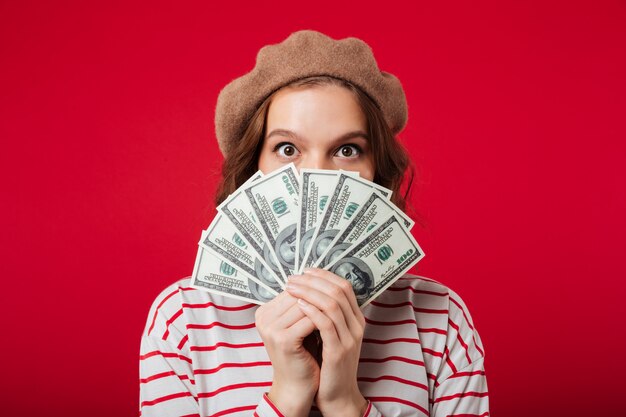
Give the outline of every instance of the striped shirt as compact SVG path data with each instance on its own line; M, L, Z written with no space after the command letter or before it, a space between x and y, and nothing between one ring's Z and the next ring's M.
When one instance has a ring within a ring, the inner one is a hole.
M457 294L441 284L429 279L407 275L396 282L363 309L366 323L357 377L361 393L370 402L366 417L385 416L489 416L488 393L483 363L484 350L467 308ZM254 315L258 306L190 288L188 277L169 287L158 296L151 308L141 342L140 371L140 414L144 417L199 416L239 416L277 417L282 415L265 395L272 383L272 366L256 328ZM310 415L320 415L314 406Z

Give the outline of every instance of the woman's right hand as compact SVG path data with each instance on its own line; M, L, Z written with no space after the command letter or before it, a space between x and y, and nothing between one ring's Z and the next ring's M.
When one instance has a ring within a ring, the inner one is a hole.
M319 386L320 369L314 357L307 351L303 345L304 338L315 330L315 326L297 304L297 299L291 296L288 292L284 291L269 302L257 309L255 316L256 326L264 343L272 364L274 377L268 396L271 402L287 417L307 416Z

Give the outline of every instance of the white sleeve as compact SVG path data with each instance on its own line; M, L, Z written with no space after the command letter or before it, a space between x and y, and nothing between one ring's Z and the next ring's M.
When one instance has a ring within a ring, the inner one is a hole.
M191 359L178 349L167 341L155 337L144 335L141 342L140 369L140 411L142 417L158 416L162 417L199 416L199 409Z
M442 367L438 373L431 404L431 417L449 417L462 415L467 416L484 417L489 416L489 404L488 391L484 363L484 357L485 353L479 335L474 326L470 313L462 299L451 290L449 296L449 314L446 346L442 363Z

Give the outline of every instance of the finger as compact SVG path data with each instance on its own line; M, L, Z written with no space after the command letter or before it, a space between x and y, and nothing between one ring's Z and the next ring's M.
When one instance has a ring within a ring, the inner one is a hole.
M292 337L297 338L303 339L310 334L316 329L316 326L297 304L293 307L299 309L301 315L302 313L302 318L290 326L287 330Z
M361 313L360 307L358 305L352 286L349 281L344 278L337 275L327 270L316 268L306 268L303 273L310 275L324 278L332 282L341 287L344 292L348 298L350 302L351 307L355 315L360 315Z
M326 274L313 275L309 274L292 277L289 282L293 285L300 285L306 288L306 293L310 289L315 289L322 292L339 303L348 326L353 331L353 335L356 336L361 333L364 326L364 320L361 312L356 303L356 300L350 284L345 280L325 270ZM350 300L353 300L356 307L356 314L352 306ZM290 292L291 294L301 298L300 295ZM324 310L321 305L316 304L318 308ZM311 300L307 300L310 302L316 303Z
M334 294L341 293L340 299L335 299L324 292L319 290L316 285L307 285L311 283L292 279L287 286L287 291L295 297L300 299L313 306L331 320L339 338L344 341L353 337L353 333L349 330L348 321L353 315L348 303L340 290L336 289Z
M261 306L260 309L264 309L273 313L279 315L283 313L290 308L294 301L290 295L284 291L279 294L273 299L264 305Z
M297 300L288 293L284 291L272 300L258 309L259 318L258 322L260 322L262 326L270 326L274 328L281 329L287 328L303 317L301 312L298 308L294 308Z
M322 291L340 303L349 328L353 330L356 337L361 333L364 326L364 319L356 301L351 285L348 281L328 271L317 269L313 269L313 274L308 273L302 276L294 277L293 282L315 287Z
M298 308L297 303L297 299L291 296L292 302L289 308L279 315L272 318L271 326L275 329L286 329L292 326L301 319L305 317L302 311Z
M309 303L302 299L299 299L297 305L310 320L319 331L325 347L324 350L334 351L333 346L341 345L341 341L334 322L331 318L314 305Z

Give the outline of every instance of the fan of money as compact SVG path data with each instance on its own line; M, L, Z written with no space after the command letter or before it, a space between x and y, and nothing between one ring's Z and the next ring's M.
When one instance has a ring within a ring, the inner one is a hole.
M308 266L326 269L350 281L360 307L366 305L423 258L424 254L410 232L414 222L390 201L391 191L361 177L355 172L331 170L303 169L298 172L292 163L265 175L259 171L227 198L217 209L217 214L201 238L191 281L193 287L241 300L261 304L268 302L284 289L289 276L301 272Z

